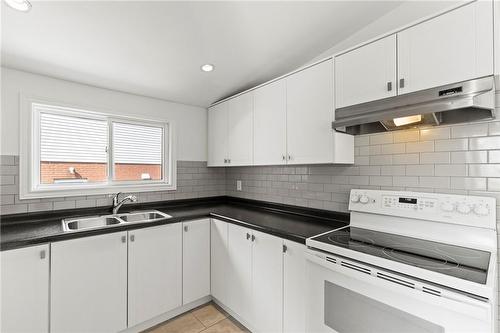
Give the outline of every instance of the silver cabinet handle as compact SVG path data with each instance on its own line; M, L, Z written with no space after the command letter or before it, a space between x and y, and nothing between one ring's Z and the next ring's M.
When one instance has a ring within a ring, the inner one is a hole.
M135 241L135 235L130 235L130 241L133 242Z
M283 246L283 253L286 253L287 251L288 250L286 245L284 243Z
M252 242L254 242L256 238L255 235L252 234L251 239Z
M403 78L402 77L399 81L399 86L400 88L404 88L405 84L405 79Z
M126 243L126 236L122 236L121 239L122 243Z
M40 259L45 259L46 257L46 252L47 251L43 250L41 251L40 252Z
M231 163L231 159L228 159L228 163L230 164Z
M188 232L188 226L184 226L184 231L187 232Z
M227 163L227 159L224 159L224 163Z
M292 158L292 156L290 155L288 155L288 160L291 160Z
M387 82L387 91L392 91L392 82Z
M249 233L246 233L246 239L249 240L251 236L250 235Z
M284 155L282 155L282 160L285 161L286 160L286 156Z

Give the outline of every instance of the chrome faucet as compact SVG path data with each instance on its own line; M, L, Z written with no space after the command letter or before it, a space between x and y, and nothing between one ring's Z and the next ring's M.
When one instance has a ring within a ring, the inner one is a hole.
M113 198L113 204L112 208L113 214L117 214L119 212L118 211L123 204L128 201L132 202L136 202L137 201L137 197L133 195L126 196L126 197L119 201L119 196L121 193L122 192L118 192Z

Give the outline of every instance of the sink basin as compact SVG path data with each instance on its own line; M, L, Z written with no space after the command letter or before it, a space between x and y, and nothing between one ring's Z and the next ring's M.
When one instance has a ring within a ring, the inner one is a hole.
M163 213L159 211L147 211L143 212L133 212L125 214L119 215L119 218L125 222L126 223L130 223L149 222L158 221L158 220L171 218L171 216L167 214Z
M154 210L149 211L139 211L128 213L118 214L77 218L63 219L62 221L63 229L65 232L104 228L122 225L125 224L135 223L152 222L170 218L171 216L162 212Z
M87 229L91 229L102 228L117 225L121 223L121 220L114 216L95 216L97 217L92 217L69 219L63 219L63 227L64 231L75 231Z

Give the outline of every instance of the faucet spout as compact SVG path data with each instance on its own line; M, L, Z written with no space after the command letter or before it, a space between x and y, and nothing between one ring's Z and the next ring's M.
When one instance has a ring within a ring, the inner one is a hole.
M112 208L113 214L118 214L119 209L120 209L123 204L129 201L131 202L135 202L137 201L137 197L133 195L130 195L125 197L121 200L119 200L119 196L121 193L122 192L118 192L114 197L113 200L113 204Z

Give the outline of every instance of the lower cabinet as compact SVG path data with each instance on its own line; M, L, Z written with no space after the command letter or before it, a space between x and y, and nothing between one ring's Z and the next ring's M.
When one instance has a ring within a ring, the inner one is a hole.
M260 232L252 231L252 312L253 314L251 322L256 332L268 333L269 332L283 332L283 239Z
M2 251L0 256L1 262L1 320L0 331L5 333L22 332L34 332L41 333L49 331L49 245L45 245L35 246L11 250Z
M228 223L215 219L211 219L211 248L210 252L211 256L211 293L214 298L227 306L229 303L229 292L228 283L231 278L229 275L230 260L229 262L228 235Z
M183 275L183 304L187 304L206 296L210 295L210 219L202 219L183 223L183 263L182 267Z
M114 233L57 242L51 244L51 295L50 328L51 333L84 332L117 332L127 327L127 232Z
M307 248L304 244L297 243L292 241L284 240L283 271L283 332L290 333L302 333L306 331L306 308L305 304L306 294L305 290L307 285L307 276L306 272L307 268L305 252Z
M128 326L131 327L182 305L182 226L180 222L171 224L129 231L128 236L129 241L128 252Z
M305 332L305 309L304 305L306 278L305 245L282 239L278 237L214 219L211 221L211 252L212 272L211 276L212 294L215 298L244 320L256 332L262 333L289 332Z

